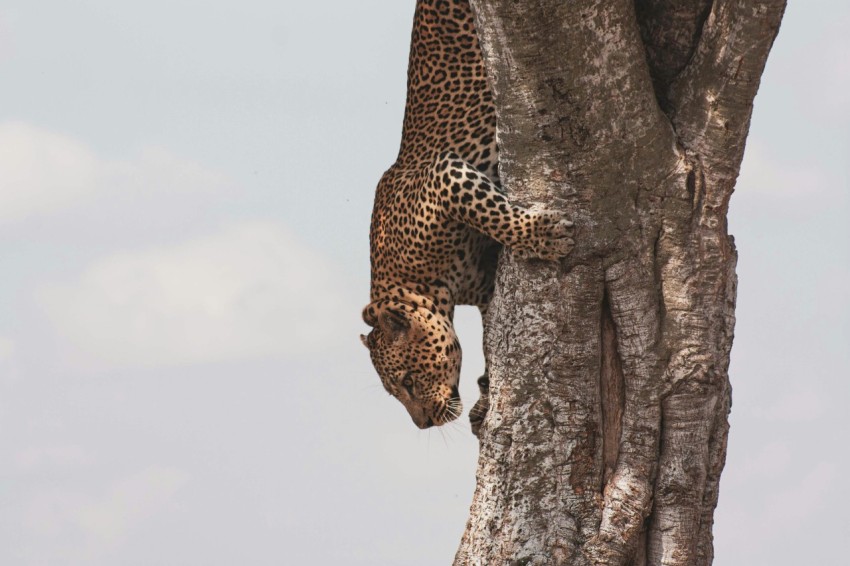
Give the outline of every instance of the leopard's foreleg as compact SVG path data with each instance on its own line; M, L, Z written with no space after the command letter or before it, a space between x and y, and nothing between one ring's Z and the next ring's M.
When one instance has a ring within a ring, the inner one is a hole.
M575 243L572 237L573 225L562 212L550 210L531 210L511 203L495 184L486 176L454 153L444 152L439 156L430 173L427 185L430 199L434 199L450 218L468 225L473 228L526 257L532 257L547 260L558 260L568 255Z

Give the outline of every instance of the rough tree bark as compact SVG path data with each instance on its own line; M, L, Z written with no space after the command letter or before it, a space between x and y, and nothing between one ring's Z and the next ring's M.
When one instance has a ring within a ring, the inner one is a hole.
M523 260L506 251L501 257L496 292L485 322L485 352L489 367L491 406L482 430L476 492L455 564L626 565L707 565L713 561L712 524L726 448L731 394L727 371L733 334L736 287L734 243L727 231L726 214L743 153L754 97L785 7L785 0L533 0L471 0L497 107L501 180L513 199L525 205L540 203L567 211L576 222L576 250L562 265Z

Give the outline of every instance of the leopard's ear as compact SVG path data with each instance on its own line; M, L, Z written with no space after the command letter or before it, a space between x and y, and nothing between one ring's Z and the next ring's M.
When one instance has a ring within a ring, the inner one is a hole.
M377 308L377 304L373 302L368 305L363 309L362 313L362 317L365 323L371 327L377 326L378 320Z
M360 339L362 343L367 349L371 349L369 342L368 336L361 333L360 338Z
M407 332L410 328L411 324L407 310L404 305L397 302L393 302L385 301L376 301L371 303L365 307L362 314L364 322L374 328L379 328L381 335L388 339L399 336ZM374 339L367 337L367 346Z
M405 332L409 329L411 325L404 310L387 307L382 312L380 316L382 326L388 330L393 334L400 334Z

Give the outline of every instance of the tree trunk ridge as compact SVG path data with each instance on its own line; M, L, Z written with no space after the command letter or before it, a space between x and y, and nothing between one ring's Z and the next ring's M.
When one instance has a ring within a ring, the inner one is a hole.
M576 224L576 248L563 265L523 260L506 251L500 259L496 291L485 320L485 349L490 377L490 409L482 428L476 492L455 564L626 565L709 565L713 558L711 527L725 455L731 399L728 368L734 325L736 251L726 226L726 211L743 154L754 95L784 10L785 1L698 0L535 1L471 0L497 110L500 176L512 199L527 205L537 203L569 212Z

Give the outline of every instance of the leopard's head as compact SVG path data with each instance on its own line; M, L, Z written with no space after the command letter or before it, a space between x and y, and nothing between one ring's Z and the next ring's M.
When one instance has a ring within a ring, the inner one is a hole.
M397 301L378 301L370 304L363 311L364 321L374 328L367 336L361 335L361 340L369 350L372 361L385 389L402 403L417 426L422 429L452 421L460 415L462 406L458 391L461 360L461 349L451 321L448 317L424 308Z

